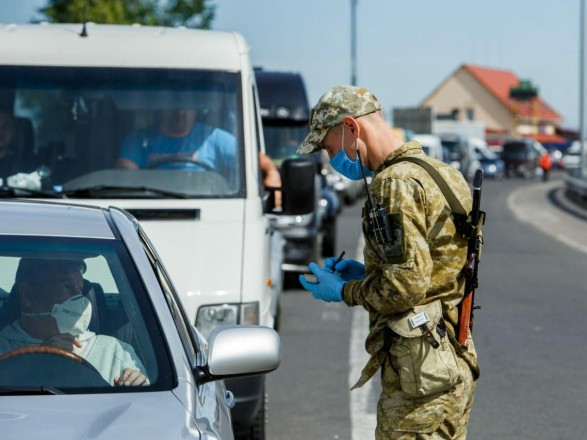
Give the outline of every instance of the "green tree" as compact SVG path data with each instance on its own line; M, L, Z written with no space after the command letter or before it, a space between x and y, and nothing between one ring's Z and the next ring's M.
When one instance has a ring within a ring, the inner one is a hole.
M204 29L209 29L215 13L215 6L211 4L211 0L47 0L47 4L38 10L50 21L57 23L69 23L84 22L84 17L89 21L98 23L121 24L140 23L146 25L181 26Z

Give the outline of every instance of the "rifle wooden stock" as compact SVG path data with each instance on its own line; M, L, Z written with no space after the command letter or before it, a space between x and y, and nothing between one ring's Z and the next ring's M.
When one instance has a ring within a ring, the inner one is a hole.
M459 308L458 343L463 347L466 348L471 324L471 320L473 303L473 292L468 292L460 303Z

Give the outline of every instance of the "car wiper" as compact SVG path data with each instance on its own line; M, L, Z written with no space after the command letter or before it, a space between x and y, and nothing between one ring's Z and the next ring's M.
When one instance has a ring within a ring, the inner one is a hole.
M0 197L13 197L15 198L24 196L31 197L54 198L63 198L63 196L55 193L32 189L26 188L4 185L0 187Z
M16 387L0 387L0 395L5 396L30 395L61 395L65 393L60 390L51 386L44 386Z
M190 195L181 192L177 192L144 186L138 186L132 187L124 186L102 185L97 185L90 187L82 188L66 191L59 193L69 197L73 197L90 198L108 193L118 192L123 193L127 192L130 193L137 192L146 193L148 192L174 198L190 198Z

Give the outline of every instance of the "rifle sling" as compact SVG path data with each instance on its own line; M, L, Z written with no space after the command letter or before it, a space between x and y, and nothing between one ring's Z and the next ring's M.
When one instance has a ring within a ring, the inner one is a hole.
M474 232L474 227L468 220L468 215L463 207L446 181L435 167L425 160L417 157L407 156L398 159L393 163L398 163L404 161L412 162L422 167L436 183L443 194L453 214L456 226L460 233L466 238L470 238Z

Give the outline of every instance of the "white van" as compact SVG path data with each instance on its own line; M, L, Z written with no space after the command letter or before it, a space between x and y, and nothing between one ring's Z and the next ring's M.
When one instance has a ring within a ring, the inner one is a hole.
M415 134L412 139L420 144L425 154L431 157L440 161L444 161L442 144L439 136L431 134Z
M9 127L10 138L0 144L0 174L3 197L63 198L69 202L122 207L135 216L142 224L164 260L192 323L205 335L221 324L258 324L274 328L278 314L281 289L281 238L273 229L268 214L273 208L261 183L258 155L264 148L255 81L246 41L236 33L133 26L87 25L87 36L81 36L82 25L9 25L0 27L0 126ZM237 405L233 411L235 426L258 432L264 425L264 383L262 377L226 383L235 394ZM284 213L303 213L312 210L313 187L289 186L284 182ZM307 172L314 174L301 160L286 173L290 180L304 181Z

